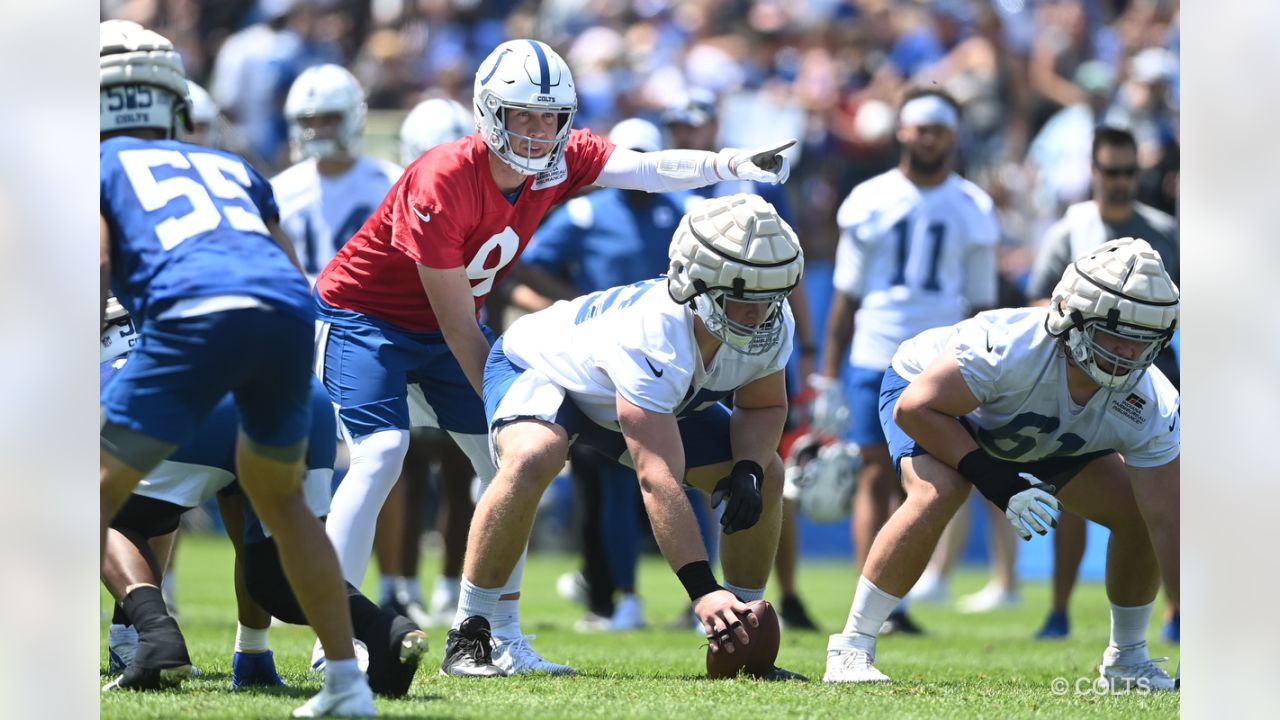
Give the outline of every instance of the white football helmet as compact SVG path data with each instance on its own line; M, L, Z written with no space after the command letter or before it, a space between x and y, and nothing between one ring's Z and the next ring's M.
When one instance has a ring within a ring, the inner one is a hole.
M859 446L831 437L822 438L818 435L805 434L795 440L788 455L785 477L784 496L797 503L799 511L813 521L825 523L838 521L849 515L862 463Z
M778 345L783 329L782 303L803 276L803 252L791 227L779 217L773 206L757 195L737 194L703 201L681 219L669 248L668 290L672 299L681 304L693 302L695 311L708 331L734 350L749 355L763 354ZM768 305L761 321L753 326L738 322L728 316L725 305L730 302Z
M192 132L196 134L204 133L200 138L191 138L211 147L218 146L220 139L218 122L220 114L219 109L208 92L200 85L188 79L187 84L191 107L191 120L193 128Z
M419 102L405 118L400 130L400 163L406 167L427 151L439 145L454 141L470 134L475 130L475 118L459 103L450 99L434 98Z
M115 297L111 296L107 301L104 326L101 333L100 362L107 362L130 352L138 339L138 333L130 314L119 302Z
M489 149L520 174L533 175L554 167L561 158L571 130L578 103L571 73L563 59L546 44L536 40L523 39L503 42L481 63L476 73L474 87L475 121ZM558 114L558 133L550 140L536 139L514 133L505 126L507 110L526 110L537 113L552 112ZM512 137L541 144L554 143L552 149L540 158L514 152L511 142Z
M285 115L288 126L291 154L295 163L308 158L326 159L340 157L354 158L359 155L361 137L364 130L367 109L363 90L355 77L343 67L332 63L307 68L292 84L286 98ZM301 119L331 114L341 115L341 121L336 133L329 135L320 133L314 128L304 128Z
M1179 316L1180 292L1165 270L1160 256L1144 239L1122 238L1101 245L1075 260L1068 268L1055 288L1046 325L1047 331L1055 337L1065 336L1065 343L1074 361L1100 386L1117 391L1126 391L1134 387L1162 349L1172 338ZM1132 359L1112 352L1099 342L1099 337L1108 336L1142 344L1142 348ZM1100 359L1109 369L1099 366Z
M190 105L183 62L171 42L162 36L132 21L109 20L100 23L100 132L136 129L156 129L164 131L167 138L174 138L180 126L190 131Z

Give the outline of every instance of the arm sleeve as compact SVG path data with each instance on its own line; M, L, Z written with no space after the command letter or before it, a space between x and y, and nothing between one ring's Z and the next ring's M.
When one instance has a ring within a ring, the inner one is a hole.
M1070 234L1069 227L1065 220L1061 220L1050 227L1043 238L1033 266L1027 289L1028 298L1035 299L1049 298L1070 262Z
M472 215L448 180L432 173L418 165L391 191L394 195L392 206L392 245L415 262L429 268L447 269L466 265L464 246L466 234L460 222L466 216Z
M726 167L717 172L717 153L703 151L674 149L649 152L639 152L618 147L609 158L595 184L607 187L654 192L664 192L695 189L731 178Z

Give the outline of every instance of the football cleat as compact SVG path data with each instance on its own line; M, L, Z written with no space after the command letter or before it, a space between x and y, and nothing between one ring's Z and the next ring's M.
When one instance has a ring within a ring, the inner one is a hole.
M300 707L293 711L292 717L299 718L338 717L373 717L377 715L373 694L365 678L361 676L357 682L353 682L351 686L340 692L331 691L326 687Z
M396 618L391 627L388 645L371 654L368 673L370 686L376 694L391 697L401 697L408 693L420 662L429 650L428 637L409 620L401 616Z
M103 692L109 692L119 690L159 690L179 687L187 678L191 677L191 668L189 664L165 668L144 668L136 664L127 667L121 675L102 688Z
M803 603L797 595L784 595L781 601L779 616L782 624L786 629L807 630L818 630L817 626L809 616Z
M1020 595L1015 591L1004 590L994 585L987 585L977 592L957 599L957 610L963 614L975 614L1016 607L1021 603Z
M808 682L809 678L799 673L774 666L769 672L759 677L760 680L773 682L780 681L793 681Z
M904 610L894 610L889 616L882 625L880 629L879 635L888 635L896 633L910 635L923 635L925 631L912 620Z
M313 647L313 651L311 663L311 671L315 673L320 673L324 671L326 664L326 658L323 647L317 638ZM369 652L365 643L357 639L353 640L355 655L361 672L367 672L369 665Z
M252 653L238 651L233 654L231 686L232 690L248 687L260 687L285 686L284 682L277 672L272 651L268 650L264 652Z
M1035 634L1035 639L1041 640L1064 639L1068 637L1070 633L1070 625L1068 617L1066 613L1061 611L1052 611L1039 631Z
M1166 642L1174 644L1180 644L1180 613L1175 613L1171 619L1164 623L1162 630L1162 639Z
M506 672L494 664L490 624L486 618L477 615L467 617L458 627L449 631L440 670L441 674L464 677L498 677L505 676Z
M828 650L826 668L822 682L831 683L882 683L891 682L889 678L873 666L874 659L867 651L852 649L834 649Z
M529 642L537 636L529 635L522 635L513 639L499 639L494 647L492 659L494 664L508 675L543 673L551 675L576 675L576 670L569 666L548 661L541 657L532 647Z
M1166 671L1156 665L1157 662L1166 662L1168 658L1149 658L1146 643L1144 642L1138 645L1124 648L1108 647L1104 654L1103 663L1099 666L1100 682L1109 688L1146 691L1170 691L1178 689L1173 678L1168 675Z
M640 598L634 594L624 594L616 606L614 612L608 622L607 629L611 631L627 631L641 629L647 626L644 617L643 604Z

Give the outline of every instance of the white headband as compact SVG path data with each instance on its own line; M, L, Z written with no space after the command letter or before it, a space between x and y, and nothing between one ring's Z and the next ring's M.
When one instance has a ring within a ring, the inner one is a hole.
M955 110L947 101L936 95L924 95L908 101L901 109L899 120L901 126L934 125L943 125L954 131L958 124L958 116Z

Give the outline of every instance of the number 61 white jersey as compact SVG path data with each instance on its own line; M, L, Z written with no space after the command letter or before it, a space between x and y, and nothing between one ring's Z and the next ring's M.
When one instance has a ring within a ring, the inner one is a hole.
M974 184L953 174L937 187L919 188L896 168L857 185L838 210L837 221L841 229L833 281L835 289L859 300L850 359L854 366L885 370L900 343L926 329L956 323L975 310L995 305L997 285L996 252L999 230L991 198Z

